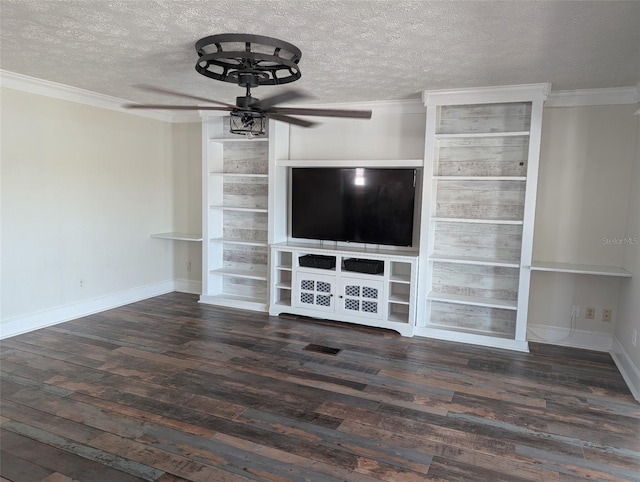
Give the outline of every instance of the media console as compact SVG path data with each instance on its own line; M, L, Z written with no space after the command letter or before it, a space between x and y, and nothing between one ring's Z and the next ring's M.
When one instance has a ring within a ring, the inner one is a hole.
M269 314L274 315L288 313L391 329L409 337L414 335L417 279L417 253L413 252L386 250L369 251L338 247L328 248L298 243L271 244L271 281Z

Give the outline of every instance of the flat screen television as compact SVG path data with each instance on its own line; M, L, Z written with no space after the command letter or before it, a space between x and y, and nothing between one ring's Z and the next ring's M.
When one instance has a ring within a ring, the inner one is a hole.
M399 246L412 246L415 193L415 169L400 168L396 169L382 168L292 168L291 177L291 226L293 238L337 241Z

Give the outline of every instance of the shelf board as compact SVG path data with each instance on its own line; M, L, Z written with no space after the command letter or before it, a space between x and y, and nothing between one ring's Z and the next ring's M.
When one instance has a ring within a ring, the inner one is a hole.
M258 137L248 138L245 136L241 136L239 134L237 138L209 138L209 142L220 142L224 143L229 142L266 142L269 140L268 136L262 137Z
M531 267L531 271L541 271L566 273L595 275L619 277L632 277L631 273L620 267L594 265L565 263L553 262L533 261Z
M390 294L388 298L388 301L392 303L409 305L409 294Z
M520 264L519 260L476 257L466 256L459 256L431 255L429 258L431 261L474 265L519 268Z
M254 212L259 213L267 213L268 209L264 208L250 207L232 206L214 205L209 205L210 209L224 210L229 211Z
M245 270L222 268L210 270L210 274L229 276L233 277L266 281L267 279L267 274L266 270Z
M175 240L188 241L195 242L199 242L203 240L202 235L196 234L187 233L171 232L165 232L161 233L150 234L152 238Z
M450 326L451 325L430 324L426 327L433 329L448 331L459 333L463 333L467 334L485 336L502 338L509 339L513 339L514 335L513 334L495 331L483 330Z
M443 181L526 181L527 178L522 176L433 176L433 179Z
M275 286L276 288L283 289L291 290L292 288L291 282L286 282L288 283L281 282L283 283L277 283Z
M427 298L432 301L436 301L467 305L513 310L517 309L517 301L496 299L458 295L444 293L432 292L428 294Z
M477 133L462 133L440 134L436 134L434 138L438 139L465 138L480 138L503 137L516 137L529 136L531 132L527 131L514 131L512 132L499 132Z
M264 174L260 173L256 174L240 173L218 172L210 172L209 174L212 176L229 177L252 178L268 178L268 174Z
M309 160L285 159L276 160L276 166L299 167L346 167L344 168L357 167L373 168L380 167L387 167L391 168L396 167L421 167L425 164L423 159L395 159L373 160L360 159L354 160L313 159Z
M410 275L390 275L389 280L390 282L395 283L410 284L411 280L411 279Z
M430 218L434 221L443 222L472 223L485 224L521 225L523 225L523 221L521 220L490 219L484 219L462 218L438 217L434 216Z
M226 244L234 244L241 245L252 246L267 247L267 241L251 241L239 239L223 238L211 238L210 241L215 242Z
M201 303L212 304L233 308L258 311L267 311L268 306L266 298L260 298L227 294L221 293L223 294L211 295L201 295L199 300Z
M277 271L278 270L285 271L292 271L292 266L290 265L280 265L276 266Z

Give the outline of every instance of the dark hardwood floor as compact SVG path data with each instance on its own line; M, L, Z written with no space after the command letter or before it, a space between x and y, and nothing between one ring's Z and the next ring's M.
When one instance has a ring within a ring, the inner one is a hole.
M195 296L173 293L1 341L1 480L61 482L75 480L91 482L260 480L265 481L511 481L640 480L640 406L633 398L608 354L531 343L530 355L418 338L404 338L392 332L336 323L276 317L197 304Z

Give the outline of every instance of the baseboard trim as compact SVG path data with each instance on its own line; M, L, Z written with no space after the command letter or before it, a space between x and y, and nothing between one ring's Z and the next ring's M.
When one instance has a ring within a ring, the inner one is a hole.
M528 341L563 346L606 352L610 352L613 346L613 338L611 334L576 329L572 331L568 328L530 324L527 330L527 335Z
M615 336L613 339L613 347L611 351L611 356L628 386L634 398L640 403L640 368L636 367L623 346Z
M174 291L185 293L201 295L202 291L202 282L198 281L191 280L185 279L174 279Z
M172 280L160 282L113 293L99 297L70 304L26 315L15 317L0 322L0 340L17 335L96 313L174 291L176 283Z

